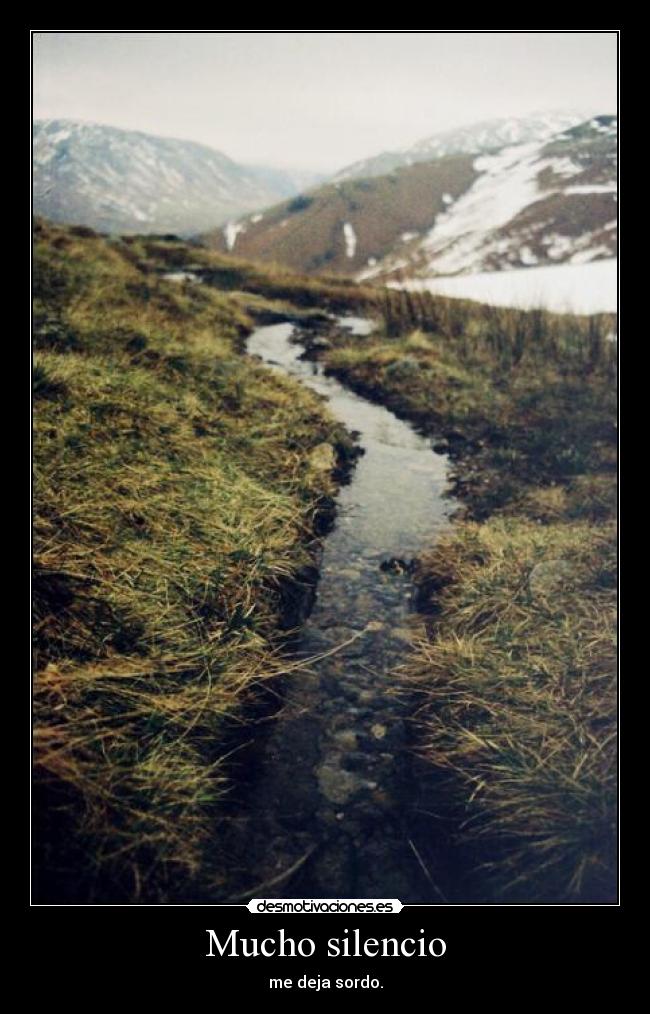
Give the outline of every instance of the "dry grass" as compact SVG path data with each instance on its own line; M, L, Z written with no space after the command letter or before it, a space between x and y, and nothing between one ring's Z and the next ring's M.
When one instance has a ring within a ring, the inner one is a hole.
M385 293L385 333L358 340L342 336L326 358L328 368L357 390L385 404L440 440L455 461L455 491L463 500L466 516L484 524L466 523L421 562L419 600L432 611L428 639L413 646L399 675L407 691L417 691L420 751L446 785L445 799L458 848L475 872L470 894L480 901L611 901L616 899L616 557L617 459L616 346L603 339L612 322L608 317L580 318L485 307L463 301ZM527 579L536 563L560 560L566 576L548 596L534 596Z
M617 755L616 728L616 572L615 545L612 528L596 529L587 523L540 525L522 519L507 518L463 526L454 538L440 545L422 564L422 575L443 574L449 583L437 601L441 612L433 638L416 645L402 673L405 684L419 693L420 751L437 769L453 773L457 839L478 869L483 899L487 890L498 901L614 901L616 896ZM528 579L537 562L559 559L568 565L567 576L544 592L534 592Z
M123 255L120 245L41 224L36 241L34 417L35 459L35 852L37 900L166 900L209 895L219 876L219 820L224 819L221 803L229 787L226 755L252 690L280 670L277 636L281 591L311 559L314 516L322 496L334 492L333 479L309 469L309 451L324 439L337 445L346 438L313 396L237 353L240 335L249 322L239 301L214 289L178 287L142 270Z
M398 414L413 420L425 432L445 438L452 454L464 461L459 489L474 517L480 518L538 496L542 490L582 482L585 493L587 476L605 485L606 513L610 513L616 463L617 424L616 419L615 347L609 343L601 359L588 369L589 325L577 318L565 319L567 331L562 347L569 351L555 357L543 348L527 351L514 367L489 343L480 320L468 323L470 339L419 330L398 338L375 336L353 341L343 336L326 358L326 368L365 395L380 400ZM592 496L585 498L583 508L603 512ZM580 511L579 497L573 496L573 510Z

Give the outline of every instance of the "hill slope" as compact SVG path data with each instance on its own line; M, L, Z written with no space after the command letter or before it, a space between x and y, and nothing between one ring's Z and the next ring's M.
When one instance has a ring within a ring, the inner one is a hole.
M617 118L602 116L567 130L544 142L509 145L497 153L478 157L473 164L478 176L472 186L437 219L429 233L409 246L405 257L402 251L392 251L382 264L365 273L365 277L426 277L506 269L556 263L580 263L615 256L617 247Z
M444 211L446 200L459 198L476 178L471 156L460 155L398 170L393 174L371 179L355 179L327 185L273 207L262 214L258 213L209 234L206 239L210 246L223 251L232 250L244 257L275 261L300 270L352 275L431 229L438 214Z
M549 124L535 128L542 137L531 141L523 126L517 135L526 142L504 145L488 154L447 154L411 165L401 165L385 175L342 179L256 214L230 223L206 237L210 246L249 257L279 262L304 271L351 275L363 280L395 281L570 262L579 263L615 256L617 244L617 118L603 115L548 136ZM499 138L517 133L504 127L500 131L478 133L476 143L495 144Z
M64 120L35 121L33 132L34 156L34 211L55 221L86 225L107 232L175 232L185 236L211 227L230 217L265 205L296 192L300 184L289 174L279 170L241 166L222 153L200 144L88 123Z

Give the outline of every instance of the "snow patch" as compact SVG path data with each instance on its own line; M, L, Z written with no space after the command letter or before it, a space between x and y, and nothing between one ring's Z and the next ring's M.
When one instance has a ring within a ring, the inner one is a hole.
M558 312L591 313L617 311L617 258L609 258L588 263L555 265L442 278L419 279L404 283L390 283L391 288L402 288L412 291L424 290L439 294L472 299L491 304L524 308L541 307Z
M596 185L576 185L566 188L564 193L569 194L576 194L617 193L617 186L615 182L610 184Z
M357 239L356 234L351 223L345 222L343 225L343 230L346 248L346 254L348 258L353 258L355 255L357 243Z
M228 251L232 251L235 245L238 234L245 232L245 226L240 223L230 221L224 226L223 233L225 238Z
M449 274L463 270L469 270L480 262L481 249L488 240L489 234L502 227L538 197L537 176L541 168L539 159L540 143L512 146L495 155L481 156L474 160L474 169L481 174L471 187L445 212L439 215L423 244L435 265L436 271Z
M523 246L520 250L519 255L521 263L528 266L536 265L538 263L538 259L528 246Z

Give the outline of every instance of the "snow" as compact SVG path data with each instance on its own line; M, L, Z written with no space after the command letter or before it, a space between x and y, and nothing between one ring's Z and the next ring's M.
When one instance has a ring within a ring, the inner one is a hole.
M535 142L531 144L510 146L496 155L481 156L474 161L474 169L481 174L471 187L445 212L438 216L423 245L435 264L436 271L449 274L479 265L481 251L493 231L502 227L538 197L537 176L541 167L539 159L540 145Z
M557 157L549 160L545 163L552 171L554 175L568 177L574 176L582 171L581 166L568 157Z
M343 225L343 230L346 248L346 254L348 258L353 258L356 252L357 240L356 234L351 223L345 222Z
M523 246L520 250L519 254L520 258L522 264L529 266L535 265L538 263L538 259L532 251L529 246Z
M617 311L617 258L610 258L584 264L565 264L442 278L419 279L404 283L391 283L391 288L404 288L412 291L423 290L446 295L473 299L491 304L525 308L540 307L559 312L589 313Z
M254 215L251 218L251 223L255 224L262 220L264 216L262 216L264 215L259 213Z
M346 315L337 318L340 325L344 328L350 331L352 335L359 336L366 336L372 333L375 328L374 322L365 318Z
M408 242L411 240L416 238L419 234L417 231L407 231L402 233L400 238L404 242Z
M487 254L503 252L495 235L523 210L540 199L542 193L546 195L557 189L540 191L539 176L546 169L565 179L580 172L581 168L570 160L544 157L542 143L536 141L525 144L510 145L498 153L479 156L474 161L474 169L480 174L468 190L436 217L433 227L423 241L422 249L428 260L432 274L451 275L463 272L478 272L485 265ZM562 186L558 192L568 194L616 193L616 183ZM558 258L576 248L561 237L549 250L549 257ZM521 259L528 266L537 262L523 248Z
M453 203L453 198L450 194L446 193L445 192L442 196L442 200L445 205L449 205Z
M68 129L61 129L48 136L48 141L52 144L56 145L56 144L68 139L71 137L71 131Z
M228 251L232 251L235 245L238 234L245 231L245 227L243 224L230 221L224 226L223 233L225 238Z
M595 185L576 185L566 188L564 192L567 194L584 194L607 193L617 193L617 183L610 183L612 184Z
M571 252L573 248L573 243L570 237L555 233L544 237L541 241L543 245L547 246L547 252L549 257L553 259L560 259Z
M611 249L602 243L601 245L585 249L580 249L573 254L570 258L570 264L581 264L590 262L600 258L611 256Z

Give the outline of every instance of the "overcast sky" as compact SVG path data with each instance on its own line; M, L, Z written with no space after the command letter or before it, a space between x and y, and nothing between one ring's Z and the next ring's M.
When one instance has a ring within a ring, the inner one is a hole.
M114 33L36 32L34 36L34 114L36 118L74 118L203 142L242 162L330 171L364 157L407 146L439 130L497 117L555 109L582 109L587 114L616 112L616 32L537 33L337 32Z

